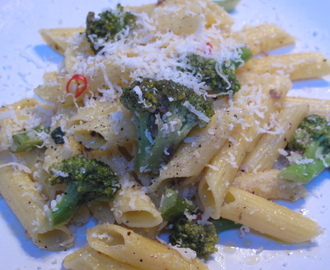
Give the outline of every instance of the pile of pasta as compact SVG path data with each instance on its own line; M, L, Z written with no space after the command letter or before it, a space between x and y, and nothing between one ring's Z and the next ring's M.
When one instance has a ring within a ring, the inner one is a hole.
M14 212L35 244L42 249L55 250L66 250L74 245L74 236L67 224L54 228L49 225L46 213L52 203L65 187L61 185L52 186L44 182L49 175L48 168L54 163L76 155L99 160L109 165L118 175L122 187L112 202L81 207L69 223L78 225L83 224L92 216L100 223L87 231L87 244L66 257L63 264L66 269L207 269L207 265L186 250L171 246L159 240L158 235L165 224L159 210L162 193L167 186L175 187L182 196L189 194L196 202L203 213L202 220L225 218L251 228L255 231L287 243L298 243L309 241L321 233L321 229L315 221L301 214L273 202L272 200L296 200L308 195L303 185L278 178L279 169L275 167L294 131L305 116L316 113L328 118L330 101L287 96L293 81L317 78L330 74L329 60L319 52L306 52L267 56L268 51L294 43L295 38L272 23L248 27L238 31L232 31L233 20L227 12L212 1L206 0L167 0L147 5L125 7L137 15L139 27L133 37L122 38L106 47L106 53L95 55L90 49L82 28L44 29L40 32L51 47L64 56L63 64L56 72L45 73L45 82L35 89L36 98L23 100L0 108L0 147L2 160L0 167L0 192ZM200 81L185 78L177 69L175 55L204 50L210 42L213 51L225 59L237 47L246 46L252 50L254 57L236 71L242 88L232 97L206 96L212 100L215 113L206 127L194 130L186 138L170 161L160 169L159 175L151 175L134 171L134 159L136 151L136 132L131 113L123 107L119 100L123 88L138 77L152 77L156 79L171 79L185 85L204 95ZM9 149L14 134L41 125L62 128L65 134L65 144L56 144L46 135L43 145L28 152L10 153ZM68 82L76 74L81 74L88 80L88 89L79 97L65 90Z

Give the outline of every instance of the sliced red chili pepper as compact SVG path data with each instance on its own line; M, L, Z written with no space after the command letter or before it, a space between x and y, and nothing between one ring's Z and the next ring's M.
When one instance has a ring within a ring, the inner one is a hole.
M209 42L207 42L206 45L208 47L208 51L205 53L211 54L213 50L213 47L211 43Z
M78 74L74 74L67 83L66 88L66 92L69 93L73 90L75 93L74 97L76 98L78 97L86 90L88 86L88 82L86 77L82 75Z

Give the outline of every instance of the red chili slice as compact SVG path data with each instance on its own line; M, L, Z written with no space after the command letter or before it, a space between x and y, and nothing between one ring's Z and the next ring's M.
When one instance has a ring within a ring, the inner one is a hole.
M213 47L211 43L209 42L206 43L206 44L208 48L208 52L205 53L211 54L213 50Z
M78 97L86 90L88 86L88 82L85 76L78 74L76 74L72 76L72 77L68 82L66 86L66 92L69 93L73 90L75 91L75 93L74 97L76 98Z

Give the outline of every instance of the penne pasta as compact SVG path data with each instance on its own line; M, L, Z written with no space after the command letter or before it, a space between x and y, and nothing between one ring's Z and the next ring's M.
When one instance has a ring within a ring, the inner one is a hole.
M63 55L69 45L69 39L73 37L76 34L84 31L86 29L84 28L55 28L51 29L41 29L40 32L41 36L44 38L48 45L52 47L55 51Z
M226 196L224 204L221 210L221 216L251 228L259 232L288 243L302 243L310 240L321 233L321 229L316 222L298 213L283 206L281 206L251 193L232 187L230 187Z
M284 102L287 104L295 105L308 104L309 108L309 114L317 114L323 117L328 120L329 120L330 105L330 100L314 98L297 97L293 96L286 96Z
M63 265L65 269L72 270L108 270L112 269L117 270L130 270L139 269L129 265L128 264L122 263L92 248L88 244L65 257L63 261Z
M117 225L105 224L97 225L88 230L87 235L88 244L94 249L116 260L131 266L137 267L137 269L150 270L166 269L170 270L182 269L197 270L207 269L207 266L201 261L194 259L186 258L177 250L166 245L137 234L134 231L126 229ZM145 247L142 249L138 248L140 247Z
M245 123L249 125L246 129L239 127L235 129L231 137L235 143L228 141L219 152L211 161L203 173L202 178L199 183L199 191L198 189L199 198L203 206L204 211L213 218L216 219L220 219L220 209L226 193L239 168L239 166L243 159L247 151L248 145L248 141L240 134L244 133L249 138L255 139L256 134L256 130L253 122L245 119Z
M275 169L266 170L257 172L242 172L237 174L232 182L232 186L249 192L256 195L269 200L287 200L294 201L299 199L304 198L308 195L306 189L302 184L278 178L279 170Z
M70 223L76 225L81 226L87 223L89 220L91 216L91 214L89 208L86 206L81 206L75 213L72 217Z
M307 104L296 106L288 106L282 109L277 116L275 120L278 125L267 133L262 135L258 141L254 149L246 155L241 165L241 169L246 172L261 171L272 168L274 164L277 160L280 155L280 150L285 148L287 142L291 140L294 132L297 128L303 119L307 116L309 108Z
M149 17L151 15L157 5L158 4L153 3L152 4L148 4L136 6L132 5L125 6L125 8L126 8L133 11L137 13L147 13Z
M94 204L89 207L90 210L93 216L98 222L99 223L115 223L115 218L110 206L109 203L97 203L99 204Z
M112 8L86 14L84 27L41 29L40 33L46 43L63 57L63 61L56 71L44 73L44 83L35 88L36 99L26 99L0 108L0 192L38 248L59 251L74 247L73 231L80 226L88 227L85 246L77 245L63 260L63 268L74 270L130 269L157 270L206 270L212 256L222 244L218 234L227 228L219 227L218 218L229 219L265 236L290 244L298 244L311 241L321 233L320 226L311 219L270 200L292 201L304 198L308 195L304 185L279 178L280 169L298 157L298 153L285 148L307 115L318 114L329 120L330 102L325 100L290 97L292 81L319 78L330 74L329 58L319 52L298 52L279 55L267 55L272 50L295 43L295 37L273 23L266 23L237 30L233 17L214 0L157 0L143 5L123 7L120 3ZM323 167L327 167L327 157L320 146L316 155ZM297 161L305 164L314 162L308 155ZM163 242L163 235L170 236Z
M82 145L71 136L67 136L66 140L64 144L56 144L56 143L52 141L49 143L49 147L46 149L45 154L45 158L43 163L43 167L47 172L50 165L51 166L53 163L58 162L70 157L81 154L83 151Z
M114 200L111 204L113 213L118 224L124 224L129 227L147 228L159 226L163 221L161 214L156 207L147 194L139 187L137 183L132 182L124 177L121 179L122 183L122 188L119 192Z
M32 181L29 175L26 171L28 168L21 164L17 163L2 164L0 166L0 173L1 177L0 186L0 192L27 232L28 235L37 246L42 249L53 250L65 250L73 245L74 241L73 235L67 227L63 226L56 228L52 228L50 225L44 210L46 203L41 194L36 183Z
M43 125L50 125L50 119L55 111L53 106L40 101L36 99L24 99L22 100L4 107L0 108L0 126L1 130L0 137L0 151L10 150L11 145L13 140L11 135L13 134L37 127Z
M290 83L283 77L275 78L268 76L261 78L252 77L247 75L245 78L240 78L253 85L243 86L241 90L234 98L234 105L243 110L242 118L242 126L238 123L228 141L213 159L203 173L199 186L198 194L203 208L212 218L216 219L220 218L220 209L227 191L239 168L247 152L251 151L256 143L261 134L259 130L268 122L271 114L276 111L275 103L284 97L289 89ZM260 88L256 88L254 83L258 81ZM253 100L248 99L253 95ZM257 116L252 117L253 113ZM254 109L259 109L259 112Z
M95 102L94 106L82 107L78 108L77 114L74 115L69 121L68 125L71 133L75 140L92 149L103 149L112 150L117 147L129 144L134 141L136 136L135 132L135 128L131 120L131 115L123 107L120 103L115 102L109 106L109 103L103 102Z
M274 24L264 23L266 24L262 24L255 26L247 27L242 30L234 32L233 35L234 38L246 44L252 51L254 55L262 53L265 53L278 48L295 43L295 38L285 31Z
M330 67L329 60L325 56L318 52L307 52L305 53L296 53L280 55L268 56L252 59L242 67L241 72L246 71L251 72L255 72L261 74L268 73L285 75L289 75L292 81L298 80L302 80L319 78L330 74Z

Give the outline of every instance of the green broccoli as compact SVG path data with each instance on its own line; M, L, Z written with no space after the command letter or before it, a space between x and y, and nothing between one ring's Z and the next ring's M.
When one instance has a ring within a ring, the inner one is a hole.
M243 63L249 60L252 56L252 52L246 47L242 47L241 50L240 59L236 61L226 61L221 64L219 64L217 60L207 55L204 56L196 54L189 54L187 57L187 62L188 66L187 71L192 73L194 76L198 76L205 85L209 87L213 93L218 94L220 93L231 96L239 90L241 86L236 76L236 69Z
M221 218L216 220L212 219L208 220L213 223L215 226L217 233L221 233L221 232L233 229L236 229L242 227L242 224L236 223L233 221L220 217Z
M208 259L211 254L217 251L216 245L218 242L219 237L218 236L215 225L211 223L203 225L197 223L199 222L192 220L190 220L183 215L177 222L175 222L169 236L169 241L173 246L177 246L183 248L190 248L196 252L197 257L202 258Z
M186 199L182 199L176 191L168 187L165 191L159 210L162 215L163 219L166 221L172 221L179 217L183 215L185 211L189 212L193 212L193 211L196 207L191 201Z
M290 165L281 171L279 175L280 178L303 183L307 183L311 180L326 168L330 166L330 123L318 115L312 115L305 117L296 130L292 138L288 144L288 150L299 152L302 154L302 161Z
M214 113L211 103L197 94L191 89L170 80L161 80L157 81L149 78L144 78L135 80L129 87L125 88L120 98L121 103L133 114L136 126L138 139L138 150L135 163L136 167L139 172L145 172L158 173L159 168L171 159L180 144L190 131L197 126L202 127L206 125Z
M51 175L46 181L52 185L66 183L67 185L65 192L62 195L56 206L51 209L51 214L50 216L52 225L57 226L68 222L77 209L81 206L89 203L93 201L112 201L114 198L116 193L121 187L115 174L109 166L102 162L96 160L78 156L74 156L59 162L57 162L50 166L49 171Z
M15 153L19 152L23 152L31 150L38 146L41 146L44 142L44 138L45 134L49 134L50 130L50 128L49 127L41 126L37 126L37 127L17 133L13 135L12 136L12 143L10 149L11 152Z
M216 3L220 6L224 8L227 12L231 12L235 9L237 5L240 1L241 0L219 0L217 1L213 1Z
M105 47L102 45L106 42L111 42L115 40L117 34L128 26L131 29L135 28L136 16L130 12L125 11L123 6L118 3L116 9L112 10L107 10L99 14L98 13L99 18L95 18L95 12L89 12L86 19L86 27L85 34L93 52L96 54Z
M160 204L159 210L164 220L169 222L173 222L182 216L186 213L192 215L194 214L197 207L192 201L188 199L184 199L179 196L178 192L171 188L167 188L165 191ZM212 219L208 220L213 223L215 226L217 233L223 232L224 231L241 227L242 225L227 219L221 218L216 220Z
M64 140L65 133L62 131L61 127L58 127L54 129L50 134L51 134L51 138L54 140L55 144L64 144L65 141Z

